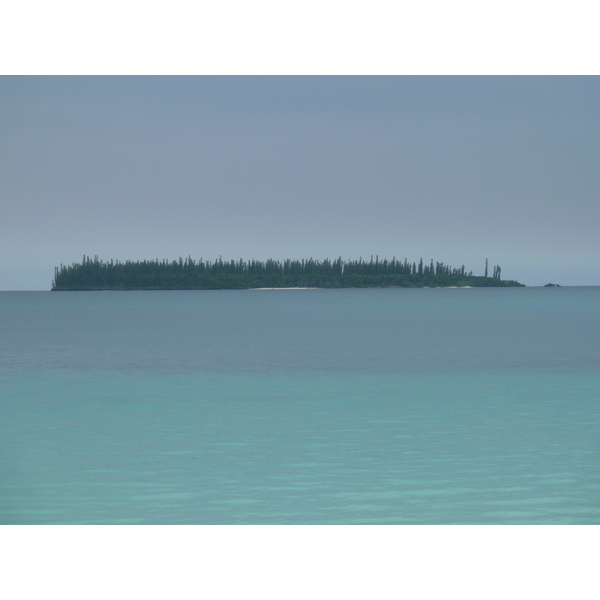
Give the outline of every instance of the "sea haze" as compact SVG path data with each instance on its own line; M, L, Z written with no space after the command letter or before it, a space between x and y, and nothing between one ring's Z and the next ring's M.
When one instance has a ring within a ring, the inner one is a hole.
M138 523L301 524L600 523L600 287L541 288L262 290L95 292L0 292L0 523Z

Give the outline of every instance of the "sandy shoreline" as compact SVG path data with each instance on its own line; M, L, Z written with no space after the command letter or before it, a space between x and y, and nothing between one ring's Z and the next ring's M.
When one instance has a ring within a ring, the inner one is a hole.
M383 289L380 287L372 287L368 286L364 288L353 288L341 287L335 288L331 287L329 288L307 287L272 287L250 288L246 288L253 291L276 290L305 290L328 289ZM424 286L420 288L410 286L412 287L410 289L460 289L473 288L473 286ZM410 288L403 286L385 286L385 288L409 289Z

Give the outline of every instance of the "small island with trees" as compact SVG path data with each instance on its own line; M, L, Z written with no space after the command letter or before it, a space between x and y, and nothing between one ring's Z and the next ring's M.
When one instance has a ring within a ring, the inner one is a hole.
M110 290L188 290L211 289L299 288L434 287L496 287L525 285L516 281L500 279L501 268L496 265L491 276L488 276L488 262L486 258L484 276L477 276L465 271L465 267L455 268L440 262L413 262L375 258L343 261L341 257L335 260L276 260L224 261L220 258L214 261L195 260L190 257L178 260L104 261L84 255L82 262L56 267L51 289L55 291Z

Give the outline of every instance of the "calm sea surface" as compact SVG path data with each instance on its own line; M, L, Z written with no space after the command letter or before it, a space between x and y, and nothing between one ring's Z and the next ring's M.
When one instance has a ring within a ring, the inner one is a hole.
M600 524L600 287L573 288L403 289L126 292L0 292L0 523L329 524Z

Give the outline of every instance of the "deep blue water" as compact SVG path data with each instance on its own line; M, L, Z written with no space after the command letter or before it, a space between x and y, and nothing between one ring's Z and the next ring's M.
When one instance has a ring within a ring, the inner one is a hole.
M573 288L407 289L128 292L0 292L0 523L94 523L301 524L600 523L600 287Z

